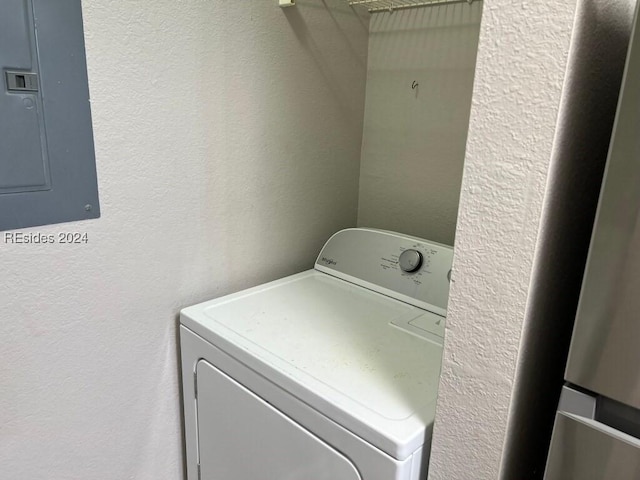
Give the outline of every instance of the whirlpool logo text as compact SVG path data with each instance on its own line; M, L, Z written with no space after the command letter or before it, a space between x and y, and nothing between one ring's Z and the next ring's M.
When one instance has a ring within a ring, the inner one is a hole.
M327 265L336 265L337 263L334 259L328 258L323 256L321 259L321 262L325 263Z

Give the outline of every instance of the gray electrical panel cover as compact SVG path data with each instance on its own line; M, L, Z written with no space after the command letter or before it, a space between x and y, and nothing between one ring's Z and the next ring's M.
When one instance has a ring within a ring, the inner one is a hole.
M100 217L82 20L81 0L0 0L0 142L0 230L5 230Z

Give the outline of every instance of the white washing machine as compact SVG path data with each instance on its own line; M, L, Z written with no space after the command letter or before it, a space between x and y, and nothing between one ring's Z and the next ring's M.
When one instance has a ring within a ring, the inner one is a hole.
M441 363L442 347L452 256L451 247L389 232L367 229L349 229L338 232L325 244L312 270L184 309L181 313L181 348L188 480L416 480L426 478L431 435Z

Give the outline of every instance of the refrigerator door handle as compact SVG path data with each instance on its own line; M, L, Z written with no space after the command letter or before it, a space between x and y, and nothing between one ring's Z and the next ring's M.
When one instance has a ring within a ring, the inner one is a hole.
M549 480L627 480L640 478L640 439L617 430L593 419L565 412L559 410L557 414L544 479Z
M565 385L562 389L560 398L557 410L573 414L582 417L590 419L595 419L596 414L597 398L594 396L584 393L573 388L571 386Z
M584 424L603 434L616 439L622 442L625 442L640 449L640 439L615 429L607 425L590 418L587 418L566 412L559 412L576 421Z

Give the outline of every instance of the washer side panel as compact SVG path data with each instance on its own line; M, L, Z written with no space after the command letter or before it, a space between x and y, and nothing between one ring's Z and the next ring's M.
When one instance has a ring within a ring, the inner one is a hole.
M181 368L182 376L183 414L185 441L185 461L187 473L187 480L198 480L198 459L197 455L198 449L196 408L195 375L195 369L198 360L203 353L201 345L205 342L182 325L180 327Z

